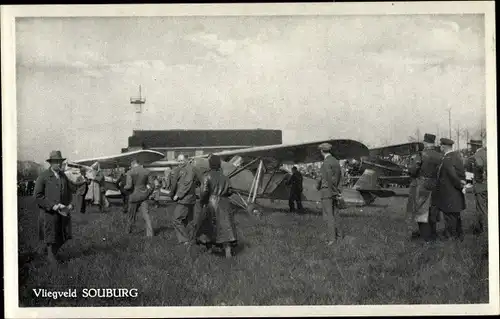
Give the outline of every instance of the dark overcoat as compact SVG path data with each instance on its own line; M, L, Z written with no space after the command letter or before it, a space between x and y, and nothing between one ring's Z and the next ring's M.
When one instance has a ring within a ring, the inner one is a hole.
M435 200L436 205L442 212L460 212L466 208L465 197L462 191L463 186L461 181L465 181L465 169L461 155L457 152L453 151L444 155L441 166L440 165L438 176L438 182Z
M58 179L50 168L40 174L35 183L34 197L36 202L40 209L38 227L39 239L47 244L59 244L61 245L72 237L71 226L71 215L63 216L56 211L52 210L53 206L60 203L64 205L69 205L72 200L72 195L76 187L72 184L64 173L60 173Z
M218 244L236 242L237 237L233 211L230 202L229 197L232 193L229 178L223 174L221 170L210 170L203 178L201 187L200 198L200 202L204 208L205 215L201 224L200 232L206 235L210 241Z

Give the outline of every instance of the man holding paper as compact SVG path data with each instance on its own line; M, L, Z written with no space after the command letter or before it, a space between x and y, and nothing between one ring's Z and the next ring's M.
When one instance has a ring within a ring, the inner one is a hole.
M72 238L71 229L71 217L69 212L72 208L71 202L73 189L74 187L62 170L62 165L65 159L62 156L60 151L52 151L46 161L50 163L50 168L40 174L36 181L34 193L35 200L40 209L38 226L39 238L42 242L47 252L47 259L53 264L58 264L57 253L61 246L68 240Z

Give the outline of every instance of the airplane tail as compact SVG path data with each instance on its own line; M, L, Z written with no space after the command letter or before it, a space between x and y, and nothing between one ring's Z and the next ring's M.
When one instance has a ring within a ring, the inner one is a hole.
M383 189L377 183L378 179L378 175L377 171L370 169L365 169L361 177L357 181L353 188L357 190L361 193L363 197L367 197L371 203L376 197L391 197L395 195L394 191Z
M368 189L366 190L374 189L378 189L379 187L377 183L378 175L378 174L375 170L371 169L365 169L362 175L357 181L353 187L355 189L361 190Z

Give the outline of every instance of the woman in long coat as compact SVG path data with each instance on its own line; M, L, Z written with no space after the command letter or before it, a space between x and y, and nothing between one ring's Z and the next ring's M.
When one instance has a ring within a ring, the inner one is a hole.
M203 209L206 215L200 229L201 233L208 237L208 242L205 243L210 247L212 243L224 247L225 253L227 258L232 257L232 248L237 242L237 237L233 211L229 199L231 192L231 186L229 178L222 173L221 166L221 161L218 156L212 155L209 159L209 165L210 169L204 176L201 187L200 201Z

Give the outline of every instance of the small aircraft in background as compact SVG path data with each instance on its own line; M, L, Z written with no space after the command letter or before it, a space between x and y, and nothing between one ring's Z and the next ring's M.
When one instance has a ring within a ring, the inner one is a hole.
M378 184L384 186L388 184L394 184L407 187L411 184L411 179L407 172L407 166L403 163L398 163L393 159L396 157L408 157L424 149L423 143L417 142L406 143L374 148L369 150L369 155L361 158L360 161L352 160L347 162L350 175L350 180L352 184L360 178L366 169L375 170L378 174Z
M331 153L338 159L358 159L369 156L369 150L365 145L357 141L345 139L333 139L297 144L284 144L255 147L212 153L221 157L223 173L230 178L231 183L234 194L230 198L232 203L250 213L258 213L256 199L263 198L274 200L288 200L289 190L286 181L291 173L281 165L285 164L306 163L318 162L323 160L318 148L319 145L326 142L332 145ZM176 161L163 161L164 154L151 150L140 150L116 155L75 161L73 165L83 165L88 166L98 162L101 168L128 167L133 159L136 159L155 174L162 173L168 167L172 168L182 164ZM362 206L371 204L378 197L387 197L396 196L392 190L383 189L377 185L378 172L372 169L366 169L353 187L342 189L342 195L346 206ZM319 204L321 200L320 194L316 187L316 180L304 176L303 181L303 201ZM195 156L188 159L197 170L202 174L209 170L208 160L209 154Z

